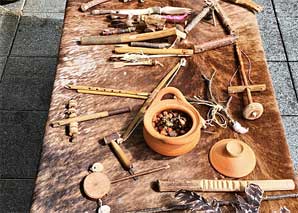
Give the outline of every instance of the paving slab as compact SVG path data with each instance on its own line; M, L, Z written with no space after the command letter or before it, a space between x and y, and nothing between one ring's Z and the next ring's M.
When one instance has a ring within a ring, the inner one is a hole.
M275 10L276 8L277 17L279 21L281 31L285 45L287 54L290 61L298 61L298 48L297 44L298 30L298 18L297 14L298 6L298 1L296 0L282 1L284 0L274 0Z
M277 98L281 115L298 115L298 103L295 92L293 84L288 67L287 62L269 62L268 64L272 79L274 88L275 90L276 98Z
M260 33L262 38L263 46L265 50L266 54L266 59L269 61L286 61L285 51L284 50L283 46L282 41L278 27L272 4L270 0L257 0L256 2L264 6L262 7L264 8L262 12L257 14L257 18L259 26Z
M66 3L66 0L38 0L40 1L32 0L27 0L24 9L24 13L29 12L52 12L50 13L57 12L64 12Z
M1 212L6 213L22 213L29 212L31 203L33 189L34 187L34 179L29 179L27 180L0 180L0 206Z
M1 5L1 6L10 11L17 14L21 15L25 2L25 0L19 0L17 1L12 3Z
M298 117L296 116L282 116L284 125L286 131L287 141L289 145L291 154L295 169L296 173L298 172L298 134L297 136L298 128Z
M0 84L0 109L11 110L43 110L47 111L49 107L53 81L53 78L49 79L31 78L22 77L18 76L14 76L10 77L5 77Z
M9 15L0 15L0 56L7 56L9 53L13 40L16 30L18 22L18 18L17 16Z
M290 67L294 82L294 84L297 92L298 90L298 62L290 62Z
M47 112L27 112L1 111L0 109L0 145L1 149L6 151L0 156L0 178L35 178L38 166L42 144L44 130L44 126L46 121L47 116Z
M0 81L1 79L1 75L2 77L4 67L6 62L6 57L0 57Z
M23 16L20 21L20 24L12 50L12 55L15 56L56 56L58 52L58 48L60 41L62 23L63 21L58 19L50 18L41 18L34 16Z
M34 57L9 57L6 68L4 77L2 78L4 79L7 77L17 76L21 76L25 77L30 78L53 79L55 74L56 68L57 58Z

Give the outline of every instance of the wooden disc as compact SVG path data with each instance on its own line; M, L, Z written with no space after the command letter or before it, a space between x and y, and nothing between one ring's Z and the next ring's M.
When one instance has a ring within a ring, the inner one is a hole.
M83 187L85 192L87 196L93 199L100 199L109 192L111 187L111 183L107 176L104 174L99 172L95 172L88 175L84 180Z
M250 120L255 120L259 118L260 118L263 113L264 109L263 110L263 105L259 103L253 103L249 104L244 108L243 113L244 118Z

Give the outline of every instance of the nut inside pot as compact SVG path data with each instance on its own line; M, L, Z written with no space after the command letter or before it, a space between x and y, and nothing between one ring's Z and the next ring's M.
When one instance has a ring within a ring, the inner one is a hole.
M171 137L175 137L183 135L187 133L191 128L193 123L191 117L186 113L182 111L176 110L165 110L158 113L153 117L152 124L155 130L161 134L162 135Z

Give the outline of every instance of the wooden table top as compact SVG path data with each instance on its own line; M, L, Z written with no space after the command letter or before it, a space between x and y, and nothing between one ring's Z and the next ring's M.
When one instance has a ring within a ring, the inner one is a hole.
M87 175L89 166L96 162L101 162L105 168L104 172L112 179L128 175L122 168L108 146L101 145L100 141L104 136L125 128L136 112L128 113L107 118L80 123L77 143L70 143L65 133L65 128L53 128L48 125L50 121L64 118L65 106L71 98L78 101L78 114L84 114L119 108L125 106L140 107L143 101L134 99L82 94L64 88L68 83L151 92L163 76L178 62L179 58L164 59L160 60L164 65L163 69L159 66L149 67L127 67L116 69L106 60L112 55L113 45L101 45L81 46L78 42L82 35L96 35L107 26L105 17L93 16L79 11L80 4L88 0L68 0L63 33L60 47L59 62L57 69L49 115L44 138L42 155L39 168L31 212L93 212L96 208L97 204L87 198L82 193L81 187L83 178ZM254 121L247 121L242 118L243 98L242 94L234 96L230 107L230 111L236 119L244 126L249 128L249 133L242 135L236 133L229 128L225 129L214 127L209 128L207 132L202 132L201 139L195 149L189 153L175 158L164 157L150 150L144 142L141 125L135 131L129 140L122 145L123 149L134 163L135 170L139 171L160 166L167 163L172 167L168 170L142 177L137 181L130 180L112 185L111 191L102 201L112 207L112 212L122 212L130 210L161 206L173 201L173 193L158 193L151 188L151 183L157 179L221 179L226 178L214 170L211 166L208 159L208 153L212 145L223 138L237 138L246 142L255 152L257 159L257 165L253 172L242 179L294 179L294 172L285 135L266 62L256 19L254 14L241 7L224 2L220 2L232 22L232 26L240 34L239 43L240 47L249 57L252 63L251 79L256 83L266 83L267 91L253 94L253 99L263 104L265 109L263 116L259 119ZM192 96L196 95L205 96L205 87L200 74L210 76L213 71L217 71L213 86L214 95L220 100L227 100L227 87L236 67L237 63L232 46L228 46L219 49L197 54L187 59L187 65L179 73L171 85L177 87L186 95ZM199 11L203 8L203 1L189 0L167 0L163 1L153 0L148 0L142 5L135 0L127 4L112 0L100 6L106 9L113 8L163 6L184 6ZM193 43L199 43L223 37L225 32L220 24L215 27L206 22L202 22L188 35L188 42ZM277 201L267 201L262 203L262 211L277 210L284 205L293 212L298 211L298 200L288 199ZM234 194L222 193L201 193L208 198L225 199L231 198ZM233 84L240 84L240 78L238 74ZM206 110L200 108L203 118ZM281 192L275 192L267 194L277 194Z

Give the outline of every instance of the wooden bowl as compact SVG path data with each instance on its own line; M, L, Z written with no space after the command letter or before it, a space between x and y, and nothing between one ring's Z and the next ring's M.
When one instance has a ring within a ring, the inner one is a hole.
M146 112L144 116L144 124L143 133L145 140L149 147L158 153L167 156L178 156L186 153L192 150L200 140L201 131L202 123L202 119L198 111L190 104L187 101L181 92L177 89L173 87L168 87L163 89L159 92L154 100ZM171 137L163 135L154 129L153 124L153 119L155 116L163 111L168 111L170 110L181 111L187 114L191 118L192 122L192 126L190 130L184 134L176 137ZM177 99L170 99L162 100L163 96L167 94L173 94Z

